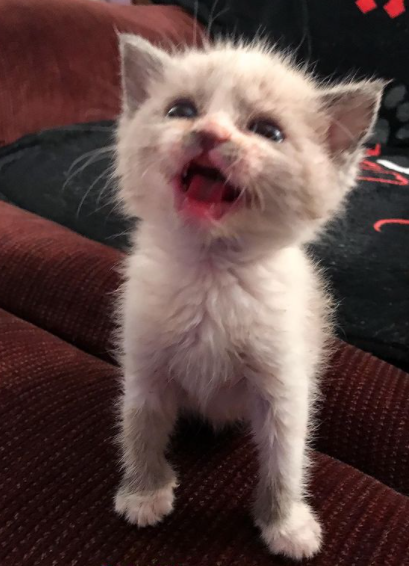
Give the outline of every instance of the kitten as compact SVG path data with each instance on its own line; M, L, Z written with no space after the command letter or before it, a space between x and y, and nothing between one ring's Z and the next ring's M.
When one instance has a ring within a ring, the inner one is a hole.
M307 438L317 379L322 367L329 333L328 301L315 268L302 249L334 214L355 182L364 141L369 134L378 109L383 86L380 81L353 83L329 88L321 86L285 58L262 45L220 44L170 55L138 37L121 35L123 90L123 112L118 131L117 170L120 181L120 197L128 214L143 219L133 251L128 259L120 313L122 358L124 378L120 435L124 475L116 499L116 511L138 526L155 525L172 511L177 478L164 454L179 412L192 409L216 425L240 419L249 421L258 448L259 481L255 496L254 519L269 550L297 559L314 555L321 546L321 527L306 499Z

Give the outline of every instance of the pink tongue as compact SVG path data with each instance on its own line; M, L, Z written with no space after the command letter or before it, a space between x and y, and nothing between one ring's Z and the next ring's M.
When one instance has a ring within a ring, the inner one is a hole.
M221 181L216 181L201 175L194 175L189 186L187 195L191 198L199 201L211 203L218 203L222 200L224 188L224 183Z

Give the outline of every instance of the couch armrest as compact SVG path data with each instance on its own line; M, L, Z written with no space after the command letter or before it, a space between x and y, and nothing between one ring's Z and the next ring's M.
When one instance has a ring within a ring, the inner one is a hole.
M194 20L178 7L166 6L123 6L85 0L3 0L0 4L0 145L5 145L28 133L61 125L116 118L119 110L119 64L116 31L137 33L154 42L167 44L172 43L192 43L196 35Z

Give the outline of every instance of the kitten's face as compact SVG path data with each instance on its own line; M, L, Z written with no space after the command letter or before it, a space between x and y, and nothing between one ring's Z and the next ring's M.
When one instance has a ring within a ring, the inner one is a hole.
M284 245L309 238L320 224L330 216L354 180L357 158L351 150L346 157L343 147L338 151L331 136L328 113L323 111L323 95L314 82L279 58L255 49L237 49L227 47L198 52L191 52L171 57L155 49L152 56L159 54L160 60L153 61L149 52L150 76L142 90L137 86L134 95L139 99L133 109L131 92L119 131L118 142L118 171L122 181L122 196L131 212L145 219L177 226L188 226L208 237L226 237L257 236ZM140 58L134 81L143 80L140 70Z

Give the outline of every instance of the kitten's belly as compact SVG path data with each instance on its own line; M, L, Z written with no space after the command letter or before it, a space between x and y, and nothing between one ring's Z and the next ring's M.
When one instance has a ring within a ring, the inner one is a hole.
M198 413L215 425L220 425L246 419L248 414L248 400L247 385L243 377L239 384L222 386L217 389L211 391L206 398L200 397L196 394L185 390L182 406L190 412Z
M234 346L224 333L219 333L217 328L208 327L204 322L200 327L195 329L194 333L188 333L180 338L171 355L171 379L176 381L181 387L184 405L191 410L197 411L214 422L223 422L244 418L246 397L248 397L247 382L243 374L243 368L239 361L238 353Z

